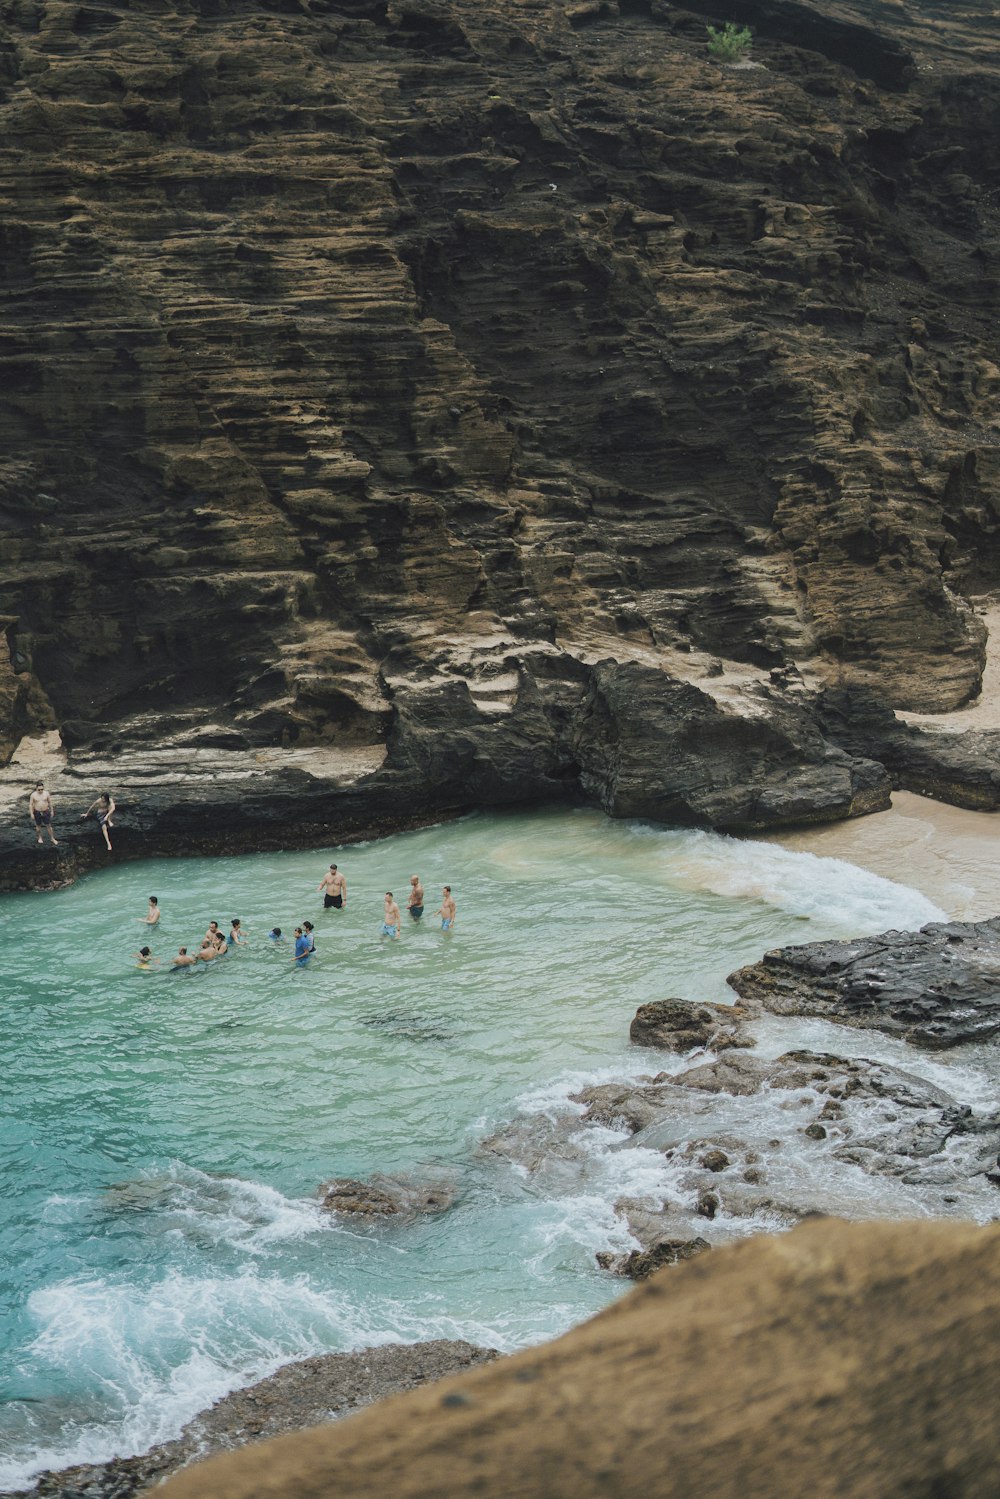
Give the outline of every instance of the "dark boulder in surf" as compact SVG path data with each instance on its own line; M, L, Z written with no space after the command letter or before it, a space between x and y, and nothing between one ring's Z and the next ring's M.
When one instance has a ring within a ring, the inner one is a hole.
M729 1006L706 1003L697 1004L676 997L639 1006L630 1027L630 1039L633 1044L685 1053L696 1048L705 1048L718 1051L734 1048L751 1048L756 1043L746 1030L743 1022L747 1017L747 1010L741 1005Z
M932 923L915 932L890 931L863 940L822 942L772 950L758 962L732 973L727 981L743 1000L756 1001L772 1013L820 1017L864 1029L878 1029L926 1049L940 1049L986 1039L1000 1031L1000 917L978 922Z

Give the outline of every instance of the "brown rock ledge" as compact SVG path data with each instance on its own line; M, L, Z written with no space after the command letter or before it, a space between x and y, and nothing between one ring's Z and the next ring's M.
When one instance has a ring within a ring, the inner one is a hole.
M192 1459L338 1419L371 1403L497 1357L496 1352L461 1341L436 1340L410 1345L388 1344L355 1352L322 1355L288 1364L269 1377L224 1397L190 1421L178 1438L136 1456L43 1473L31 1490L0 1499L128 1499L147 1491Z
M856 1225L823 1219L776 1238L761 1237L666 1270L589 1322L554 1342L427 1390L413 1391L334 1427L293 1435L189 1469L166 1483L162 1499L384 1499L450 1499L477 1494L520 1499L588 1499L611 1494L646 1499L755 1499L947 1495L954 1499L994 1496L1000 1484L995 1412L1000 1383L995 1352L1000 1331L1000 1229L928 1222Z

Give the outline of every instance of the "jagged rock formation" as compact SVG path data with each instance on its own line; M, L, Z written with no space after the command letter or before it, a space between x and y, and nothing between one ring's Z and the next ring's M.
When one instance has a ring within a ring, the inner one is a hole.
M664 1270L596 1318L558 1340L436 1387L401 1396L340 1423L197 1465L167 1481L163 1499L324 1499L336 1492L362 1499L455 1499L473 1493L506 1494L528 1499L712 1495L719 1499L832 1499L836 1495L947 1495L984 1499L996 1492L1000 1471L995 1435L996 1341L1000 1331L1000 1229L926 1223L849 1225L825 1219L776 1238L762 1237Z
M719 69L704 53L704 13L651 0L227 0L226 4L17 0L0 27L0 372L8 397L0 414L0 757L23 747L3 783L5 846L24 840L23 781L58 772L61 803L85 804L108 781L123 806L116 852L279 841L306 796L316 836L484 802L586 795L614 811L748 829L872 810L885 804L890 779L871 757L824 735L811 695L824 687L870 688L882 704L938 710L977 693L985 632L968 599L1000 579L996 424L997 20L986 7L953 6L944 25L929 0L861 7L750 0L741 13L758 28L752 69ZM64 855L41 855L32 878L59 880L102 853L65 830ZM0 879L28 879L28 862L8 852Z
M758 963L740 969L726 980L746 1002L758 1003L774 1013L821 1016L864 1029L878 1029L930 1050L993 1037L1000 1028L1000 989L996 980L1000 962L1000 918L976 923L931 923L917 932L888 932L872 938L818 943L772 950Z

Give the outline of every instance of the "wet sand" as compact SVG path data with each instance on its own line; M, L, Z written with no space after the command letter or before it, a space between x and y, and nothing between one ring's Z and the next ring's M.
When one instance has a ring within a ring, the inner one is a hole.
M1000 915L1000 814L958 809L906 792L896 792L891 810L845 822L766 836L762 841L776 842L786 849L846 860L882 876L916 888L942 908L950 918L968 920Z

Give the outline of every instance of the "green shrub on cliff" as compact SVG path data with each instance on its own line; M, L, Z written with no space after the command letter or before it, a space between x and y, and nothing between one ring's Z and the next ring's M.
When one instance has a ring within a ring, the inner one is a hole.
M716 62L731 63L742 61L752 45L753 35L752 29L747 26L738 27L734 22L728 22L720 29L708 24L706 28L708 35L707 47L709 54Z

